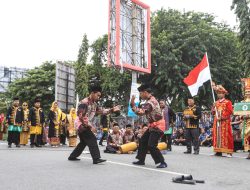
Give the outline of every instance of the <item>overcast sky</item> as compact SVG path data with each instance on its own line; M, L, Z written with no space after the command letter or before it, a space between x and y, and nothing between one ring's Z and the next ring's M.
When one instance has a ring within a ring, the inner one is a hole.
M86 33L90 42L108 32L108 0L0 0L0 66L33 68L31 67L38 66L44 61L69 60L73 61L77 59L78 50L81 43L83 34ZM141 0L150 6L152 11L159 9L162 7L188 11L194 10L195 11L211 13L217 16L217 21L223 21L227 23L232 27L236 25L236 17L230 9L232 0Z

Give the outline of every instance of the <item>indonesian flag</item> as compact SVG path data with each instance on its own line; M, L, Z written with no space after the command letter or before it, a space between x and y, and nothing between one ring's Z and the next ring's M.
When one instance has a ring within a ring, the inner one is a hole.
M192 96L194 96L198 94L198 89L207 81L211 79L211 76L207 56L206 53L201 61L194 69L190 71L187 77L183 80L186 85L187 85Z

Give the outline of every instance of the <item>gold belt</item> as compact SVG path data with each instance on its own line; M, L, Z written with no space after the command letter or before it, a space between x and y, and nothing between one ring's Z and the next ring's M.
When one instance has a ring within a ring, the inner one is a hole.
M197 128L199 126L195 125L190 125L185 128Z

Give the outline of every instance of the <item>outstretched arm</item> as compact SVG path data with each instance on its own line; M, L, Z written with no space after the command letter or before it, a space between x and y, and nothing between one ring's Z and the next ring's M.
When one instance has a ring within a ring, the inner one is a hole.
M119 112L121 108L120 107L119 105L115 106L113 108L107 109L102 109L98 107L96 111L96 114L101 115L107 115L111 113L118 112Z
M145 115L147 113L151 112L152 110L153 109L151 104L147 103L146 102L143 106L143 108L140 108L136 106L134 100L135 100L135 96L133 95L130 102L130 105L132 109L135 114L141 116L141 115Z

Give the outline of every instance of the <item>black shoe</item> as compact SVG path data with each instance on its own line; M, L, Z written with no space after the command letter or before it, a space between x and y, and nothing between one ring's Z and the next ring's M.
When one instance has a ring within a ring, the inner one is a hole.
M30 145L31 148L34 148L34 145Z
M132 164L137 165L145 165L145 162L138 160L140 161L136 161L132 162Z
M16 145L17 148L20 148L20 145Z
M166 168L167 167L167 163L164 162L162 163L155 168Z
M222 153L221 152L217 152L213 155L218 156L222 156Z
M80 159L79 158L69 157L68 156L68 160L71 161L80 161Z
M193 179L192 175L191 174L189 175L183 175L182 179L183 178L185 180L190 180L195 182L196 183L205 183L205 181L203 180L197 180Z
M192 154L197 155L199 154L199 151L196 151Z
M191 154L191 151L185 151L184 154Z
M43 147L39 144L35 144L36 147Z
M99 143L100 146L104 146L104 145Z
M193 180L193 179L192 175L183 175L183 179L186 180Z
M8 148L12 148L12 146L10 145L8 145Z
M195 181L193 180L186 180L183 175L181 176L180 176L172 178L172 181L175 183L179 183L186 184L195 185Z
M93 160L93 164L98 164L104 162L106 162L106 160L102 159L98 158L100 159Z

